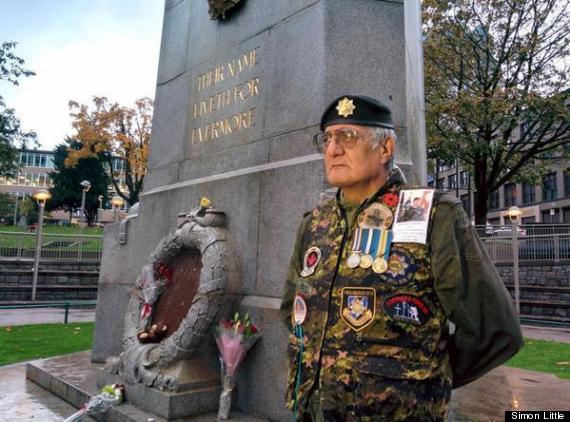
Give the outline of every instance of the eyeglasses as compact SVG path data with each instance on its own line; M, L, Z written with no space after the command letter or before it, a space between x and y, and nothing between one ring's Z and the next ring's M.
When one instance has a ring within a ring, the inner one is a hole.
M334 141L344 149L350 149L354 147L359 139L364 139L364 136L358 134L355 130L349 129L341 129L333 131L319 133L314 137L314 141L318 152L324 153L328 147L330 143Z

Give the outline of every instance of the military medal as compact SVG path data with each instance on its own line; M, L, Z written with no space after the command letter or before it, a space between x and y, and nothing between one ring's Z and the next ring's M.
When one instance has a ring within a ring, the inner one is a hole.
M360 267L365 269L371 267L373 263L373 259L371 255L367 254L361 257L359 263Z
M321 252L319 248L313 246L307 250L304 256L303 265L304 266L300 276L307 277L313 274L321 258Z
M352 254L351 254L347 260L347 266L352 269L353 269L359 266L360 262L360 253L356 251Z
M373 245L373 241L375 236L375 233L373 229L361 229L363 233L367 237L362 241L365 243L365 247L363 249L363 254L360 258L359 266L362 268L368 268L372 265L373 259L371 254L371 250Z
M361 254L360 249L360 245L362 234L361 229L357 228L355 231L352 249L352 253L347 260L347 266L352 269L358 267L360 263L360 256Z
M373 261L372 266L372 268L375 273L381 274L387 271L388 267L388 263L382 258L378 257Z
M390 228L393 222L394 217L392 212L384 203L375 202L368 207L359 215L358 220L360 227L366 227L383 229L385 230Z
M388 268L387 255L389 254L391 242L392 232L389 230L382 230L381 232L379 245L376 253L376 257L372 264L372 268L375 273L380 274L386 272Z
M293 308L293 318L296 325L301 325L305 321L307 313L307 307L306 303L302 297L296 294L294 301Z

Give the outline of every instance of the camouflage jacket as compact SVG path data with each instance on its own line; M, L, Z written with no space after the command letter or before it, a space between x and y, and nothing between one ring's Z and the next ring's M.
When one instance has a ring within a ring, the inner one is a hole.
M522 346L522 337L510 296L457 199L448 195L436 193L431 213L427 245L407 243L392 244L387 272L378 274L369 269L347 267L347 261L359 214L374 202L383 202L394 210L396 204L386 200L387 194L398 194L403 185L399 178L392 178L369 199L360 205L349 222L338 197L317 207L305 216L298 233L282 307L290 310L296 296L301 297L308 310L302 325L302 341L292 328L290 336L287 405L299 415L307 409L309 398L317 394L326 419L357 420L440 420L444 418L452 387L464 385L507 360ZM370 319L364 327L355 327L346 313L351 296L367 296ZM312 274L303 273L305 254L312 247L318 248L321 256ZM449 336L448 319L456 325L454 336ZM302 359L298 356L302 345Z

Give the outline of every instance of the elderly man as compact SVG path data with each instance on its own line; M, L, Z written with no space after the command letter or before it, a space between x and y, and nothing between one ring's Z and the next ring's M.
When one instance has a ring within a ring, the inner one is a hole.
M297 420L331 421L358 420L443 420L446 416L451 389L469 383L514 355L522 345L520 327L509 295L457 199L442 193L406 186L400 171L393 164L396 137L390 111L385 105L369 97L346 95L334 100L324 112L321 122L322 133L316 137L317 146L323 154L328 182L339 189L335 199L325 202L306 214L299 229L282 306L291 311L290 358L287 403ZM397 209L409 195L421 196L430 202L425 223L413 222L414 230L406 229L406 222L397 222ZM450 335L450 321L456 327Z

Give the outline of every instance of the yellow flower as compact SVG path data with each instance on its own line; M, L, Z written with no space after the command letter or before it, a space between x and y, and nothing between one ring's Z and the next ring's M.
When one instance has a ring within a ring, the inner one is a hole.
M210 208L211 206L211 201L206 197L202 197L200 200L200 207L205 208Z

